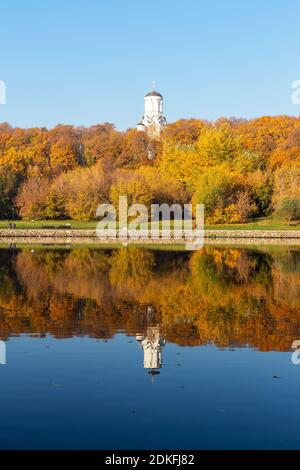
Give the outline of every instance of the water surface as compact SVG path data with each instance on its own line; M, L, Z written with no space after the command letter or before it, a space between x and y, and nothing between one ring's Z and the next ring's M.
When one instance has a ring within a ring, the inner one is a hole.
M253 248L208 246L194 253L154 251L133 247L110 250L91 248L56 249L47 247L18 249L14 247L0 249L0 337L6 344L6 365L0 365L0 449L199 449L300 448L299 407L300 366L291 363L291 346L293 341L300 338L300 249L292 246Z

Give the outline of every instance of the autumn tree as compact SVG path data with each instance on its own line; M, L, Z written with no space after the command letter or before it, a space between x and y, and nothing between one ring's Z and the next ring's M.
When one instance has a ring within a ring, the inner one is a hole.
M148 166L144 166L136 170L136 174L144 183L147 186L152 189L153 195L153 203L161 204L164 203L171 204L176 203L180 203L182 204L188 202L190 198L188 194L184 190L183 185L175 178L171 175L167 176L159 171L158 167Z
M111 186L110 195L110 199L116 208L119 206L119 200L120 196L127 196L128 207L134 204L142 204L149 208L154 199L154 194L152 189L148 183L141 176L136 173L131 173L126 171L122 171L117 173Z
M18 207L20 216L26 218L41 219L46 218L46 212L47 198L49 191L50 186L50 182L44 177L42 178L30 178L23 183L20 188L18 195L16 199L16 204Z
M125 134L117 131L112 123L105 123L103 124L98 124L82 130L82 140L84 160L89 167L100 160L110 160L115 163L119 158L125 143Z
M195 119L182 119L170 124L163 130L162 139L165 140L171 140L178 143L188 145L196 142L200 136L203 129L208 126L208 122L206 121Z
M96 216L96 211L99 204L108 202L108 198L110 183L110 175L106 173L105 169L100 161L91 168L84 168L75 170L59 176L52 184L48 200L48 210L50 202L54 202L53 209L59 212L64 206L64 216L76 220L95 220Z
M162 151L157 163L158 166L163 173L167 175L171 175L177 179L190 191L194 191L200 177L211 167L221 163L227 162L228 164L233 163L240 150L240 143L238 138L233 134L227 125L214 126L210 125L203 128L201 133L196 142L192 144L179 143L173 139L166 139L163 143Z
M254 209L248 189L241 174L237 172L233 172L225 165L212 167L199 178L197 187L193 199L194 203L204 204L205 214L206 223L237 223L246 221Z
M125 136L124 143L122 150L116 161L117 166L126 168L131 169L137 168L142 165L149 164L150 162L149 157L149 150L153 151L155 155L156 151L156 143L149 138L146 132L142 132L135 129L131 129L126 132Z
M300 219L300 165L298 164L291 164L278 169L275 173L274 186L273 203L275 211L279 216L289 221Z

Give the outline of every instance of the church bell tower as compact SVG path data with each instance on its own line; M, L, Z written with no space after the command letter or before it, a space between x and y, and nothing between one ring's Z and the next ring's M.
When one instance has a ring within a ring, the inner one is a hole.
M147 93L144 98L144 114L140 122L138 123L137 128L140 131L146 131L150 137L155 138L159 137L161 130L165 127L167 123L166 119L163 114L163 96L155 90L155 87L153 83L153 88L151 92Z

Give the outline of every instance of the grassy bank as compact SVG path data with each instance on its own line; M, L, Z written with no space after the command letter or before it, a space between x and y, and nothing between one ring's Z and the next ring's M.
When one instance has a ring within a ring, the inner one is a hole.
M217 230L300 230L300 222L290 225L286 222L271 218L261 218L242 224L230 224L210 225L206 225L204 229ZM95 230L97 223L96 221L52 220L42 220L32 221L21 220L17 221L14 221L17 229L36 229L60 227L69 225L71 229L84 230ZM9 228L9 220L0 220L0 229L4 229ZM173 226L173 222L171 222L171 227Z

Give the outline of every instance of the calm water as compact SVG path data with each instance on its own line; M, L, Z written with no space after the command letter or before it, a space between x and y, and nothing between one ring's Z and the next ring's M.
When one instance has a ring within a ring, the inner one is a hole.
M7 449L175 449L300 448L300 408L299 403L300 367L291 363L291 343L300 337L300 249L282 246L259 249L207 247L195 253L154 252L132 247L111 251L83 248L74 249L28 248L21 250L14 248L0 250L0 337L6 344L6 365L0 365L0 449Z

